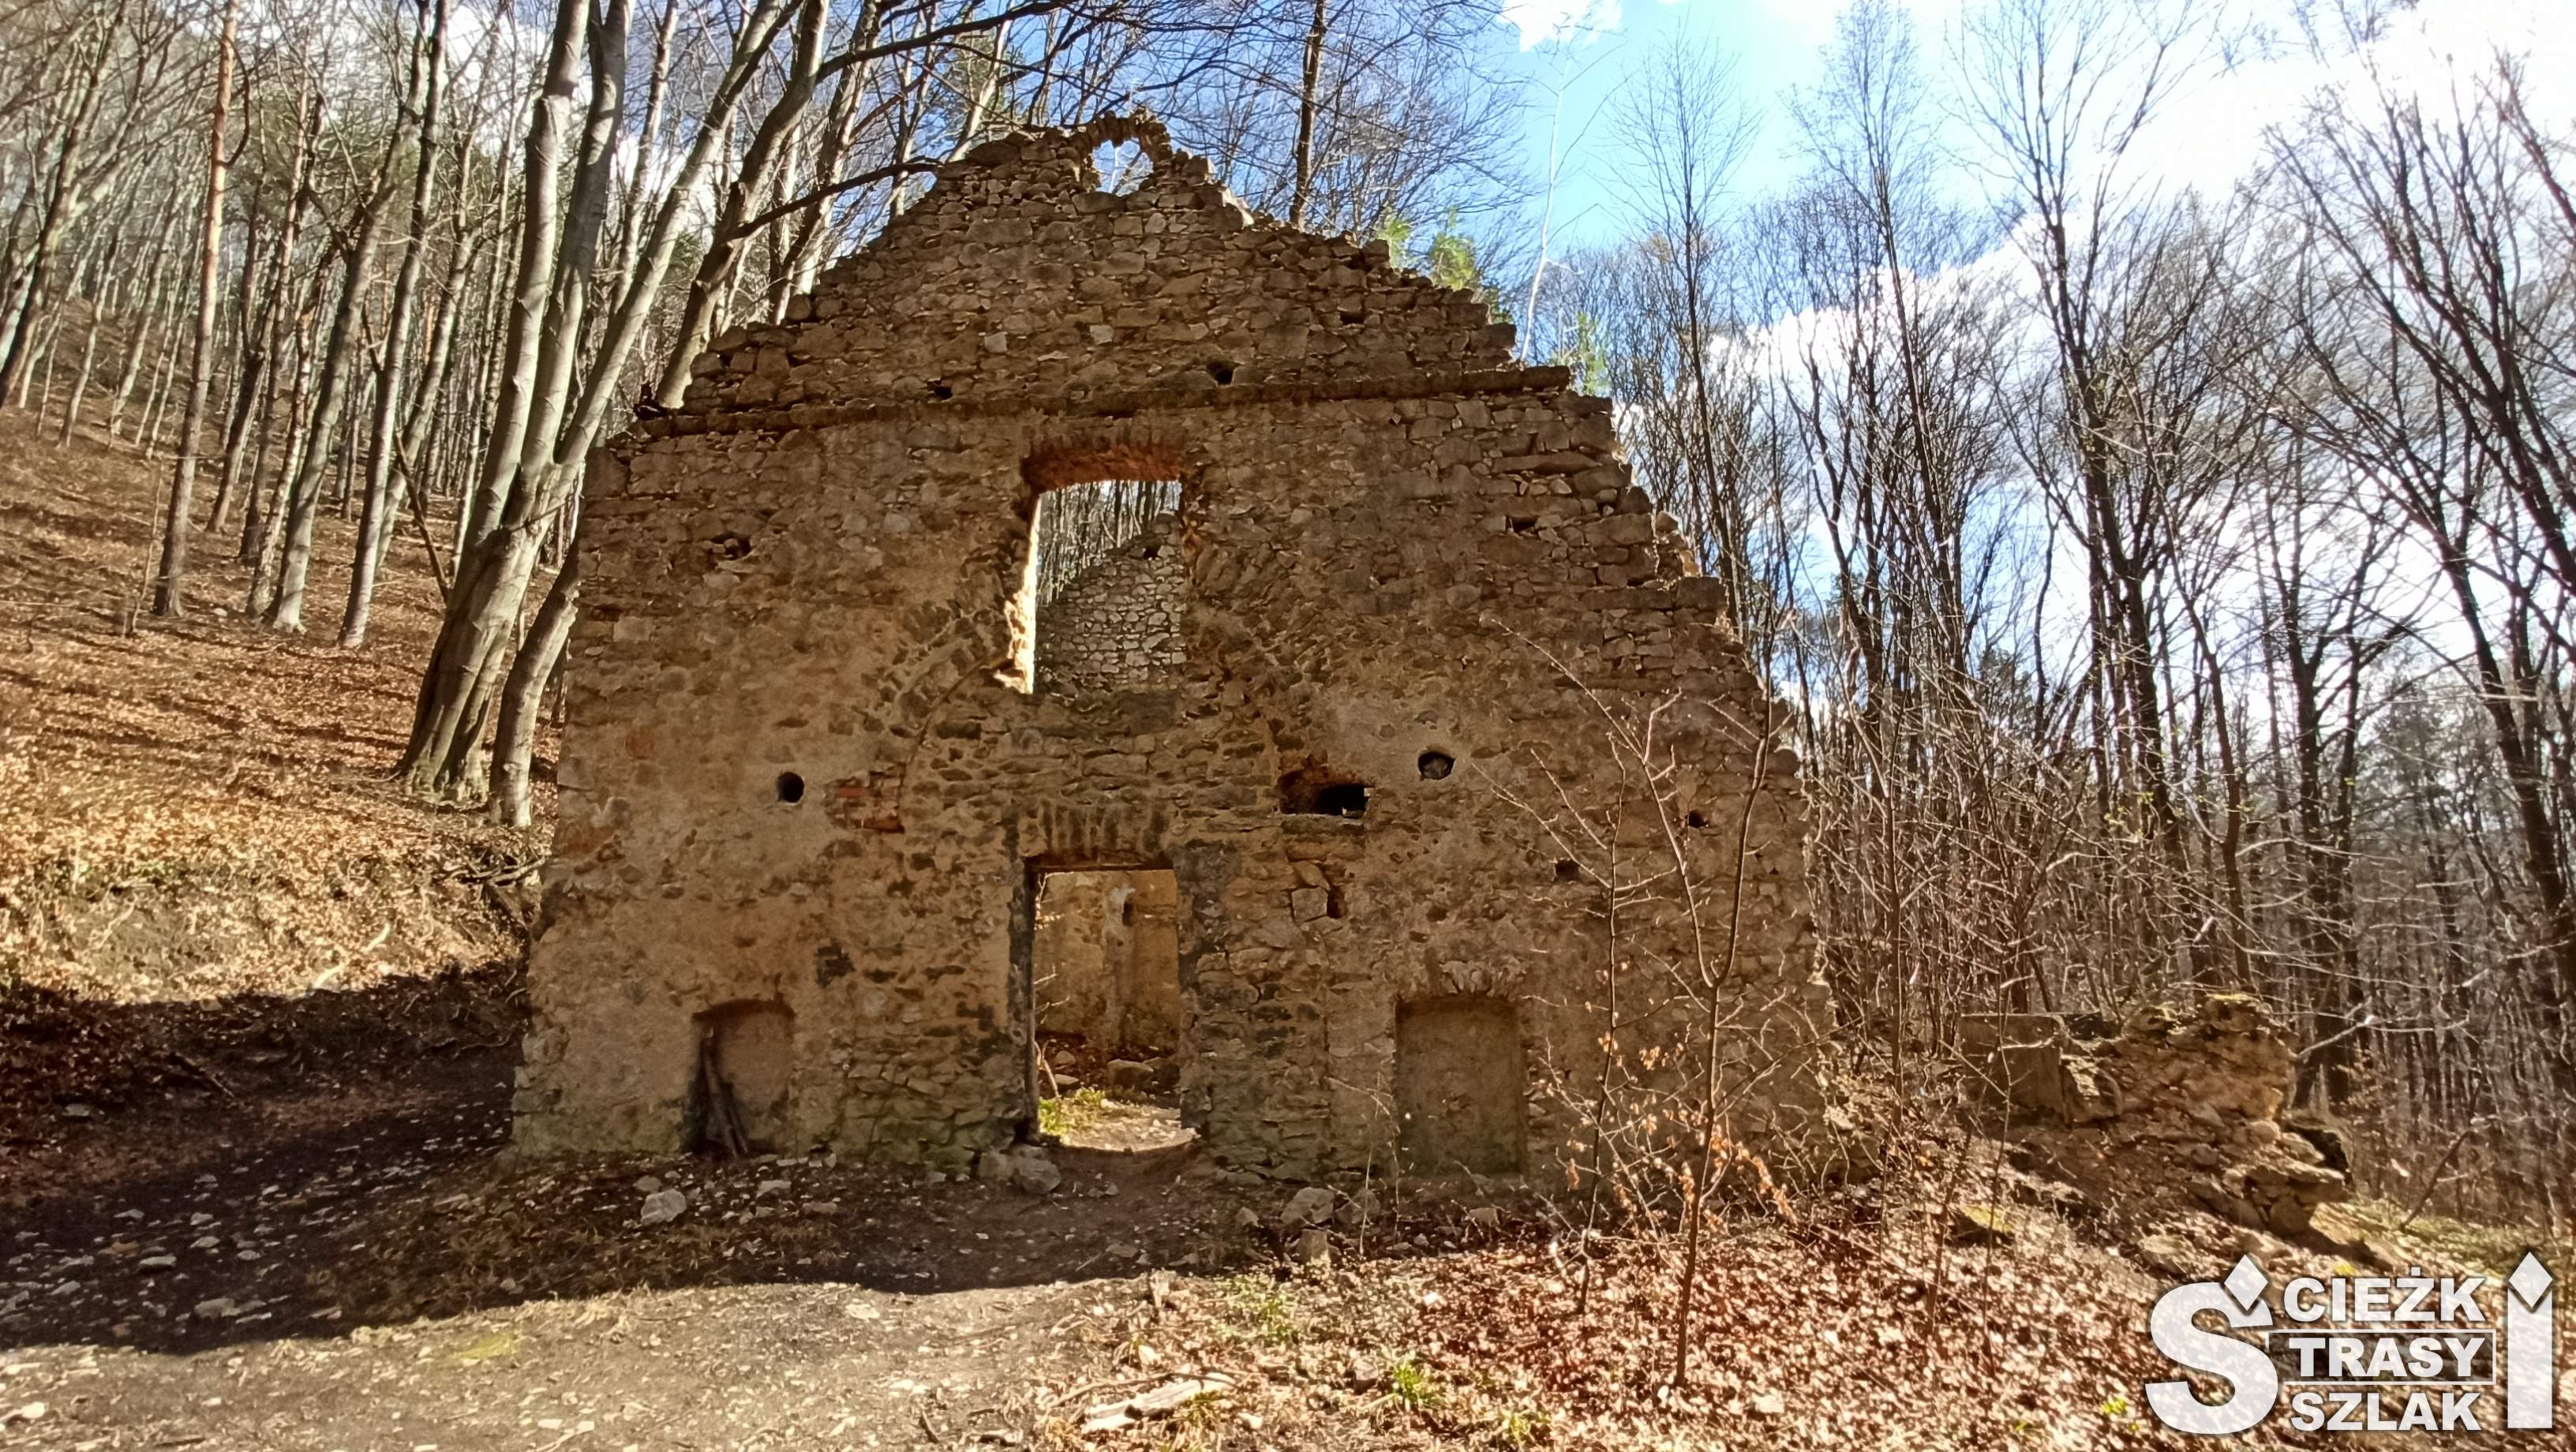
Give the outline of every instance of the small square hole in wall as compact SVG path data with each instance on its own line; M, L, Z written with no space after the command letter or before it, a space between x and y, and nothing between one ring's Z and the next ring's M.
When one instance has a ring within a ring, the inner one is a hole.
M1066 485L1039 494L1032 513L1022 597L1019 607L1015 686L1067 697L1148 688L1174 677L1185 658L1181 630L1186 570L1176 548L1183 486L1172 479L1109 479Z
M1280 810L1283 814L1334 816L1358 819L1368 810L1369 790L1365 783L1311 763L1284 774L1279 783Z

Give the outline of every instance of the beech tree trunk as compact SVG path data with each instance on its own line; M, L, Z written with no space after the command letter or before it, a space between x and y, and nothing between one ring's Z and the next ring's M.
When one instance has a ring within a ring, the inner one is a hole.
M580 558L576 549L558 573L513 664L502 693L490 783L489 814L495 823L523 828L531 823L530 779L533 743L545 688L555 672L577 614Z
M219 299L217 287L223 225L226 167L224 132L233 65L234 4L228 0L223 14L214 97L209 128L208 177L200 257L199 284L188 393L175 447L175 465L152 608L156 615L175 618L183 614L184 579L199 435L206 406Z
M450 0L425 0L426 18L419 65L425 71L410 208L410 232L389 305L385 352L371 425L367 477L346 605L338 645L349 650L364 644L380 561L395 518L396 412L404 394L404 359L410 340L412 315L426 252L436 170L436 130L444 63L444 43Z

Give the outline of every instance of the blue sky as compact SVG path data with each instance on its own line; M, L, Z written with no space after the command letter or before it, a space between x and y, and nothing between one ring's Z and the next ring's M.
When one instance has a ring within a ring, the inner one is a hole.
M1587 12L1581 0L1504 0L1502 22L1515 27L1524 43L1516 62L1530 86L1525 142L1531 176L1545 177L1552 120L1557 122L1559 157L1554 233L1567 244L1608 241L1626 230L1614 176L1622 160L1618 113L1627 84L1661 52L1686 42L1709 43L1736 57L1735 80L1766 124L1737 181L1753 193L1772 191L1795 171L1786 153L1794 138L1784 102L1788 88L1810 81L1818 71L1820 48L1830 39L1836 6L1775 0L1599 0Z
M1618 118L1622 91L1657 54L1687 40L1714 43L1736 57L1735 81L1764 126L1735 181L1746 196L1777 192L1797 171L1787 94L1819 76L1821 52L1833 37L1838 0L1497 0L1504 36L1522 43L1513 61L1530 87L1523 139L1530 176L1545 176L1555 92L1564 90L1552 250L1610 240L1629 232L1615 180L1624 161ZM2405 85L2435 81L2455 64L2475 69L2497 45L2530 54L2534 108L2564 124L2576 118L2576 0L2431 0L2396 21L2369 54L2319 63L2296 46L2292 0L2180 0L2218 10L2232 31L2280 36L2285 45L2242 50L2231 67L2214 67L2169 105L2151 137L2150 162L2170 180L2225 188L2255 163L2265 125L2288 120L2322 85L2359 78L2365 63ZM1983 0L1902 0L1915 20L1920 60L1936 80L1947 67L1951 35L1964 11Z

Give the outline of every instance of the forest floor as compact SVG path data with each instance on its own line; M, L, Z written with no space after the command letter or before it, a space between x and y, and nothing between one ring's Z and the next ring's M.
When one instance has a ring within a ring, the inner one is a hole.
M437 597L412 541L363 652L267 633L217 607L242 589L238 567L210 568L188 624L124 627L149 540L154 467L89 437L64 450L0 411L0 1073L0 1447L490 1449L903 1447L2098 1448L2199 1445L2144 1420L2139 1386L2169 1372L2145 1342L2144 1310L2174 1273L2142 1266L2131 1208L2026 1194L2001 1145L1957 1132L1871 1183L1802 1195L1790 1216L1749 1208L1707 1244L1688 1383L1674 1387L1670 1249L1606 1244L1582 1264L1561 1221L1526 1189L1385 1186L1351 1199L1319 1240L1286 1216L1293 1187L1228 1183L1151 1108L1088 1100L1059 1106L1061 1187L1048 1196L817 1157L525 1164L501 1155L523 1006L512 877L539 840L405 800L385 785ZM2016 1202L2008 1235L1962 1245L1948 1200L1964 1183ZM2197 1274L2220 1271L2244 1242L2210 1217L2162 1218ZM2422 1236L2382 1244L2431 1266L2482 1252ZM647 1222L646 1197L675 1191L680 1213ZM345 551L346 527L325 519L324 550Z
M510 950L525 903L505 891L511 868L542 852L543 834L490 828L473 813L430 807L399 794L387 778L405 740L418 673L436 627L441 600L418 535L405 533L389 560L363 649L335 646L355 528L327 505L319 522L305 633L269 632L241 615L249 570L233 561L235 541L196 535L185 620L139 616L167 467L86 430L61 447L21 411L0 409L0 980L120 1002L372 985L388 974L483 961ZM540 810L551 813L551 762L539 762Z

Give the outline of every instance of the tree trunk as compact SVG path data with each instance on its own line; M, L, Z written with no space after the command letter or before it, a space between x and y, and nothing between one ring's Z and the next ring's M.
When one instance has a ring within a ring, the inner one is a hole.
M554 262L560 227L558 176L577 76L584 5L578 0L557 0L557 14L549 42L541 92L533 108L525 148L521 239L508 315L508 330L499 355L504 359L482 470L459 531L462 545L479 541L499 518L512 479L517 474L539 372L539 338L554 290Z
M301 616L311 558L313 531L342 414L357 315L363 307L366 278L382 220L383 196L381 189L365 205L350 247L343 286L320 361L320 374L303 456L288 491L276 591L264 621L273 630L300 632L303 627Z
M393 166L403 140L399 129L387 139L354 222L343 287L328 333L306 451L290 492L286 534L275 597L265 622L273 630L302 631L302 610L311 561L313 529L348 390L358 322L364 308L367 279L393 190ZM401 105L407 115L421 106L422 68L416 64ZM355 453L354 416L347 452Z
M85 332L80 364L67 403L57 441L58 448L68 447L74 434L82 403L92 376L106 300L113 292L113 287L102 278L92 290L94 302ZM106 277L112 277L116 247L112 238L106 250Z
M314 360L308 350L299 347L295 379L285 401L286 454L275 480L269 484L264 497L254 492L246 515L242 559L252 567L245 603L245 614L264 615L274 594L273 550L280 533L277 526L287 504L289 483L300 474L309 434L297 424L305 415L305 401L312 378Z
M457 564L458 581L416 704L413 730L396 773L416 793L454 793L472 779L480 732L501 681L516 619L546 531L577 488L591 443L606 423L623 373L676 248L683 208L709 165L715 145L788 13L788 0L759 0L747 18L688 154L665 192L637 264L604 328L576 403L571 389L574 336L560 328L538 341L524 338L529 303L551 293L545 322L580 317L578 293L593 282L618 107L611 98L622 93L626 5L614 0L593 35L593 144L584 148L569 227L558 227L552 193L560 145L552 125L532 122L527 219L515 296L509 377L535 386L519 403L521 430L514 438L496 430L473 510L490 525L466 529ZM563 232L560 258L533 244ZM569 54L558 54L548 69L570 71ZM558 48L569 53L571 42L558 25Z
M0 337L0 399L25 385L30 340L36 329L50 263L77 206L73 189L105 79L95 70L85 81L65 127L64 139L46 189L37 235L8 319L6 335Z
M690 378L692 363L709 338L719 290L732 280L749 229L744 225L785 149L790 132L809 106L820 61L823 25L828 8L817 0L805 0L800 10L791 65L785 82L747 150L739 172L725 190L707 248L692 279L670 352L655 392L655 399L667 408L678 408ZM844 77L844 84L856 84L857 77Z
M1314 169L1314 146L1319 97L1320 67L1327 30L1327 0L1314 0L1310 26L1305 39L1295 148L1293 185L1288 221L1292 227L1306 227Z
M515 660L502 693L490 773L489 812L493 822L522 828L531 822L530 777L533 744L545 686L556 670L577 613L579 580L579 555L576 549L558 573Z
M222 22L214 98L209 129L209 167L199 271L199 289L188 393L175 449L176 460L153 603L154 614L172 618L183 615L184 580L198 442L209 389L209 372L219 303L217 288L223 226L226 165L223 134L232 75L235 14L232 0L227 0Z
M399 771L412 789L423 794L452 796L474 777L473 759L515 635L519 611L535 567L545 527L543 521L509 528L487 538L458 562L458 581L416 704L414 731Z
M241 408L255 420L228 448L226 471L230 487L244 439L255 439L251 470L240 485L246 519L238 558L241 563L256 564L261 522L260 478L271 446L277 363L284 319L291 306L293 256L305 210L311 156L318 142L323 108L321 97L312 93L309 84L298 92L297 112L300 122L296 148L290 166L287 208L277 243L256 353L243 376ZM254 384L259 395L255 416L249 414Z
M354 553L350 587L338 643L345 650L364 644L379 564L396 515L394 487L396 439L395 416L403 395L404 357L410 339L411 317L427 247L430 205L434 195L437 151L435 141L449 0L429 0L430 13L419 64L427 73L418 89L422 99L410 212L410 233L389 306L385 356L370 431L371 443L360 527Z

